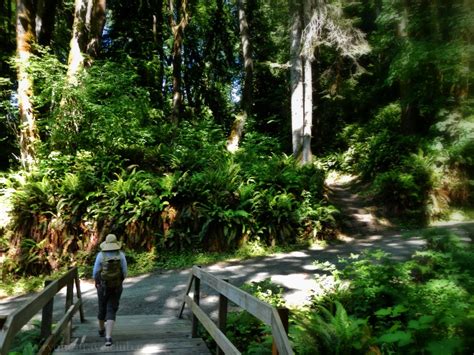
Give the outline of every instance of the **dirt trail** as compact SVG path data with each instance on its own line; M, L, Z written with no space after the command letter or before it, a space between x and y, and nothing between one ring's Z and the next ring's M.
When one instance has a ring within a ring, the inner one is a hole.
M336 180L329 181L330 199L340 210L342 224L342 242L332 243L324 247L316 246L304 250L264 257L253 258L248 260L223 262L204 267L204 269L227 279L233 284L238 286L246 282L259 281L269 278L274 282L284 286L285 298L290 305L297 305L308 301L311 294L315 291L320 291L324 286L315 281L315 274L320 272L314 265L314 261L327 261L337 264L340 257L346 257L370 249L381 249L392 254L394 259L403 260L408 258L425 243L420 237L402 238L403 231L392 226L386 221L375 217L374 208L369 202L355 192L356 181L347 177ZM156 314L175 315L180 307L190 270L159 271L137 277L129 278L125 281L119 314ZM83 280L81 284L85 306L86 316L94 318L96 311L96 296L94 287L90 280ZM462 223L448 224L436 228L448 228L468 237L474 236L474 221ZM203 298L201 304L213 314L217 304L218 296L205 286L202 291ZM0 301L0 314L9 313L25 300L25 297ZM64 312L64 295L59 295L55 304L58 314Z

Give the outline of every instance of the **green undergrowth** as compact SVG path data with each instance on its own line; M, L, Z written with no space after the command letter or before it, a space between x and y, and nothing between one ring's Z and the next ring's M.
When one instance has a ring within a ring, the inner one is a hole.
M324 293L314 294L311 303L307 306L290 309L290 320L289 337L296 354L471 354L474 348L474 300L472 296L474 289L474 247L449 231L430 230L423 233L427 247L414 254L410 260L403 262L394 261L389 254L382 251L372 251L340 260L340 266L327 263L315 262L321 273L314 275L324 286ZM270 354L272 341L270 328L245 311L232 308L228 316L226 335L243 354ZM260 282L249 283L242 286L245 291L276 307L284 307L283 289L267 279ZM205 330L200 331L212 352L217 347ZM327 282L331 277L333 282Z
M39 347L40 341L40 337L41 321L33 321L28 329L20 331L15 337L9 352L7 353L10 355L32 355L37 354Z

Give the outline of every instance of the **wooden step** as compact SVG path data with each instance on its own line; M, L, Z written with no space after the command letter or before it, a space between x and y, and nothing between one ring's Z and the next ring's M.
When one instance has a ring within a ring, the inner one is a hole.
M98 336L98 324L96 319L89 317L81 324L76 318L73 323L71 344L57 347L53 354L95 354L104 352L111 354L211 354L203 340L199 338L191 338L191 322L188 320L159 315L128 315L122 316L118 315L112 334L113 346L105 347L105 338Z
M79 354L96 354L100 353L117 354L190 354L211 354L203 340L199 338L192 339L173 339L169 341L162 341L162 342L147 340L114 341L113 346L105 346L105 342L93 343L88 343L82 344L77 340L70 345L57 347L53 354L64 354L68 355Z

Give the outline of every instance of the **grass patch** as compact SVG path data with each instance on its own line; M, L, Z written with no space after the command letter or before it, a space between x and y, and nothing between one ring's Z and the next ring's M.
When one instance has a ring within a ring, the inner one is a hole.
M0 284L0 299L12 296L17 296L34 292L37 292L43 289L46 280L54 280L58 279L66 273L68 269L63 269L49 275L29 276L12 276L12 274L4 275L2 276L2 280Z
M219 262L244 260L256 257L270 256L279 253L284 253L293 251L308 247L308 244L297 244L289 246L265 246L258 242L249 242L243 247L237 250L229 252L210 252L198 251L194 252L190 251L180 252L169 252L161 253L157 256L156 267L167 270L188 268L194 265L209 265Z

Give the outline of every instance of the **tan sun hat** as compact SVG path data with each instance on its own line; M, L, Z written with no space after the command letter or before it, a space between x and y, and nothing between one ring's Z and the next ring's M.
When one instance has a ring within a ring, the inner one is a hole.
M102 251L112 251L121 249L121 243L117 242L117 238L115 234L109 234L106 236L106 240L100 244L100 247Z

